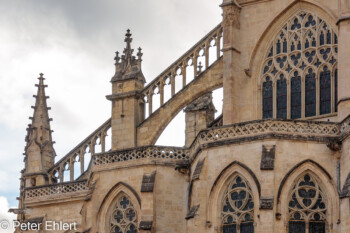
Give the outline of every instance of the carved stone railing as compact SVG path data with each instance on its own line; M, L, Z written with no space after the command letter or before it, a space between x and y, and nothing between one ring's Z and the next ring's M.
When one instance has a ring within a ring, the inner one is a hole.
M106 140L107 132L111 127L111 119L109 119L73 149L65 156L56 163L49 171L49 179L50 183L60 183L66 180L64 176L65 171L69 171L69 181L74 181L74 163L80 163L80 170L79 174L81 175L86 171L87 167L85 163L89 163L91 161L85 161L87 155L92 157L95 153L96 146L100 146L100 152L105 152L107 148L106 147Z
M236 141L239 142L247 140L261 139L265 137L300 139L304 139L318 141L326 141L332 138L338 138L341 133L341 128L339 124L330 122L302 121L282 120L266 119L268 120L259 120L212 128L201 131L197 136L190 148L190 159L192 160L194 155L205 145L205 147L212 145L219 144L224 141L228 141L231 143Z
M170 98L183 88L189 83L188 76L190 76L186 71L188 66L189 67L193 66L193 77L195 78L201 73L205 70L214 62L220 58L221 56L222 43L220 42L222 37L222 28L220 24L216 27L195 45L171 65L150 83L142 90L142 93L145 97L145 101L148 105L148 115L150 115L157 109L153 109L153 96L160 99L158 102L161 106L168 101L165 98L165 87L170 84ZM212 60L212 54L210 54L210 47L216 47L214 58ZM178 83L182 83L181 89L177 88L175 83ZM204 65L203 63L199 60L203 60ZM175 81L179 79L179 82Z
M146 147L141 147L133 149L128 150L116 151L106 152L108 153L95 154L93 158L93 165L96 166L107 164L127 161L147 159L164 160L172 160L176 161L183 160L189 160L189 150L182 148L174 147L152 146L148 146Z
M43 197L43 198L49 196L50 196L51 199L53 196L58 196L63 197L65 193L66 194L68 195L73 194L84 193L89 190L86 180L79 181L64 183L47 185L43 186L34 187L26 188L25 191L25 200L39 199Z

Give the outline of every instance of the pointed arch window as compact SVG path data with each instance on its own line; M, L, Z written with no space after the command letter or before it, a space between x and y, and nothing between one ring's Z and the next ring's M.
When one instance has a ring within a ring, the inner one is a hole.
M274 117L288 119L293 119L318 116L333 113L337 111L337 72L336 68L337 64L338 41L336 33L325 20L312 13L301 10L290 18L276 35L267 52L265 60L262 67L262 118L270 118ZM276 84L276 91L272 88Z
M326 213L327 211L326 196L322 189L319 185L316 179L310 174L306 174L298 179L291 192L289 201L288 214L289 220L288 233L326 233L326 226L327 218Z
M252 191L248 185L247 181L240 176L236 174L231 181L225 193L222 203L222 210L221 214L222 220L222 233L254 233L254 203L252 197Z
M130 199L126 194L122 193L117 197L117 201L112 212L111 218L110 221L110 233L137 233L138 231L137 224L138 220L137 213Z

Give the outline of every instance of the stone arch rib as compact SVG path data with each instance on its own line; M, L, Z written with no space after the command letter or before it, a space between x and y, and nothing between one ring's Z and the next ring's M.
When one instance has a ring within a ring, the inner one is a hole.
M244 164L238 161L233 161L222 170L215 180L210 191L209 197L210 196L217 184L223 175L231 166L236 165L240 166L241 167L247 171L251 176L253 179L258 190L259 196L260 198L261 194L261 187L259 182L256 176L252 170Z
M136 190L131 187L131 186L124 182L119 182L113 186L108 192L105 196L103 200L100 205L98 213L100 213L101 209L104 205L104 204L108 198L109 198L112 193L118 186L122 186L129 190L136 198L138 202L139 206L141 206L141 199Z
M280 201L280 197L285 184L290 175L301 166L306 163L310 163L314 165L322 171L329 179L330 180L332 180L332 178L330 174L328 173L326 169L321 166L321 165L314 161L310 159L309 159L302 161L294 166L293 168L289 170L287 174L286 174L282 180L278 190L277 199L277 203L281 202Z

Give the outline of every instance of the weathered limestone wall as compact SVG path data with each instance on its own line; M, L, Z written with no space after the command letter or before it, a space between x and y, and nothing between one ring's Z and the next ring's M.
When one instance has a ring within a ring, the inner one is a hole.
M340 227L337 223L339 217L336 172L336 159L334 153L323 143L290 141L280 140L266 140L223 146L207 149L199 154L196 160L206 158L199 180L194 181L192 192L192 205L200 204L200 207L195 217L187 222L187 232L220 232L220 210L222 207L221 196L222 190L226 188L228 180L215 180L220 176L223 178L229 178L234 172L238 172L247 179L253 192L255 204L254 210L256 223L255 226L256 232L276 233L285 232L287 222L286 217L288 201L286 199L294 181L292 177L297 177L302 171L309 170L321 179L325 190L329 198L329 222L333 227L332 232L339 232ZM261 165L262 147L263 146L276 146L274 170L260 170ZM331 179L317 166L311 162L307 162L294 171L286 181L284 188L282 189L281 204L277 206L277 196L279 187L283 179L290 170L296 165L305 160L313 160L325 169L331 175ZM274 197L274 206L273 210L259 210L259 199L262 197ZM241 163L249 168L256 176L261 188L261 197L259 197L258 191L252 175L234 161ZM275 217L277 213L281 213L281 220L277 220ZM195 160L190 170L194 171L197 162Z
M122 168L110 170L106 167L104 171L96 172L93 176L92 182L96 182L95 190L90 201L86 202L83 208L83 214L85 229L91 228L92 232L98 231L102 233L103 225L111 216L103 216L104 209L109 207L104 205L114 198L118 190L125 192L129 195L131 199L136 200L133 204L136 209L142 206L142 210L137 213L139 220L153 220L153 227L158 232L185 232L184 218L186 213L185 207L186 203L186 191L187 187L186 182L186 177L174 169L174 166L158 166L154 165L130 166L134 161L130 163L124 162ZM145 193L141 193L141 187L143 175L152 173L156 172L155 184L153 192ZM150 206L150 201L153 197L154 206ZM141 206L138 203L136 195L140 198ZM113 190L117 190L114 194ZM116 185L122 183L122 185Z

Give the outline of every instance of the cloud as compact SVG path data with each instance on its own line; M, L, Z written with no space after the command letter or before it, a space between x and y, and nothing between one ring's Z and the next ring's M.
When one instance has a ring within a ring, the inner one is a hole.
M12 224L15 219L16 221L16 215L8 212L9 208L10 208L7 200L6 197L0 196L0 232L7 233L12 233L14 232L11 224ZM9 226L8 229L6 229L7 227L5 226Z

